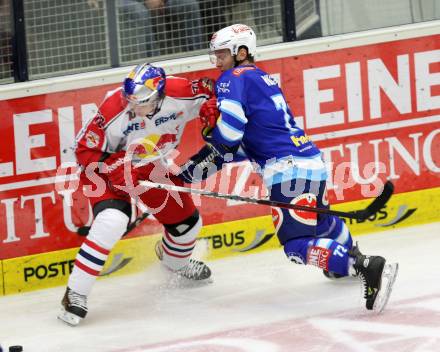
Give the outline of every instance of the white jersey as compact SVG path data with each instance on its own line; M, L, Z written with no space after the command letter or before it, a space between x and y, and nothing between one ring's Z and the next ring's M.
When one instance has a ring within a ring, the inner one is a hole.
M121 150L130 150L133 154L133 162L150 162L165 156L179 145L185 126L189 121L197 117L201 104L207 99L201 95L193 99L179 99L166 96L164 99L160 110L151 118L136 116L126 108L119 118L106 129L107 144L106 151L112 153Z
M114 90L107 95L94 118L88 123L78 135L77 140L76 152L79 163L84 166L93 161L99 161L105 159L106 155L124 150L132 154L134 162L148 163L162 158L179 145L186 124L198 116L201 105L210 97L206 94L199 94L197 87L197 81L193 82L183 78L167 77L166 90L166 95L158 112L150 118L135 115L129 108L123 97L121 88Z

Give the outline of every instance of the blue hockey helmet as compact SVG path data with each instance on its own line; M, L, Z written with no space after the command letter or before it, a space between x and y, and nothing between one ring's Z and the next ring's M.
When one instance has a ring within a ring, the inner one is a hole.
M136 105L147 105L156 102L156 105L165 94L166 75L164 69L159 67L156 67L148 63L144 63L137 66L128 74L123 83L123 94L129 103Z

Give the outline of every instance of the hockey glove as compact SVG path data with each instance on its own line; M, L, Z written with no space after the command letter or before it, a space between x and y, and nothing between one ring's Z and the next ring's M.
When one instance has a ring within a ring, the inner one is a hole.
M234 147L230 147L220 144L215 145L208 142L198 153L193 156L183 165L182 164L180 173L176 176L186 183L196 183L201 182L221 169L223 164L224 163L232 160L233 156L239 146Z
M126 153L123 151L122 151L112 154L106 159L104 160L104 164L103 173L105 173L108 179L108 183L113 192L119 195L126 195L137 186L138 182L138 171L133 167L129 158L126 158Z
M217 107L217 100L214 96L212 98L203 103L200 109L199 116L202 123L202 135L204 136L208 135L211 130L215 127L218 119L220 115L220 113Z

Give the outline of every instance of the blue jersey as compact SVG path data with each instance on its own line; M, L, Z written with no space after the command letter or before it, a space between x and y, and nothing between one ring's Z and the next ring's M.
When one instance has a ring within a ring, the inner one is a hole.
M264 176L266 183L272 184L299 177L318 181L326 179L326 173L319 149L312 142L302 129L296 126L293 116L276 81L265 72L253 65L242 65L224 72L217 81L216 92L219 108L221 115L213 132L213 137L216 142L231 146L240 145L248 158L258 164L262 173L271 170L268 174Z

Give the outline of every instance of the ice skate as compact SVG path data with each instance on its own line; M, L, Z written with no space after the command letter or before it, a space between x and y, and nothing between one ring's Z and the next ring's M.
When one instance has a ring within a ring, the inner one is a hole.
M392 290L392 287L396 278L398 270L398 263L386 264L386 260L380 256L373 256L363 255L359 250L357 246L354 246L350 252L350 254L355 260L353 267L355 271L355 276L359 277L362 283L364 298L366 301L366 307L368 310L372 310L378 313L382 312L387 303Z
M190 258L189 263L182 268L173 272L177 275L192 281L204 281L210 279L211 275L211 270L204 262L200 261ZM162 245L161 241L157 241L155 247L155 251L157 256L159 260L163 261L163 252Z
M87 296L79 294L69 288L67 288L64 296L61 303L63 308L57 318L61 320L69 325L74 326L78 325L81 321L86 316L88 311L87 306Z

